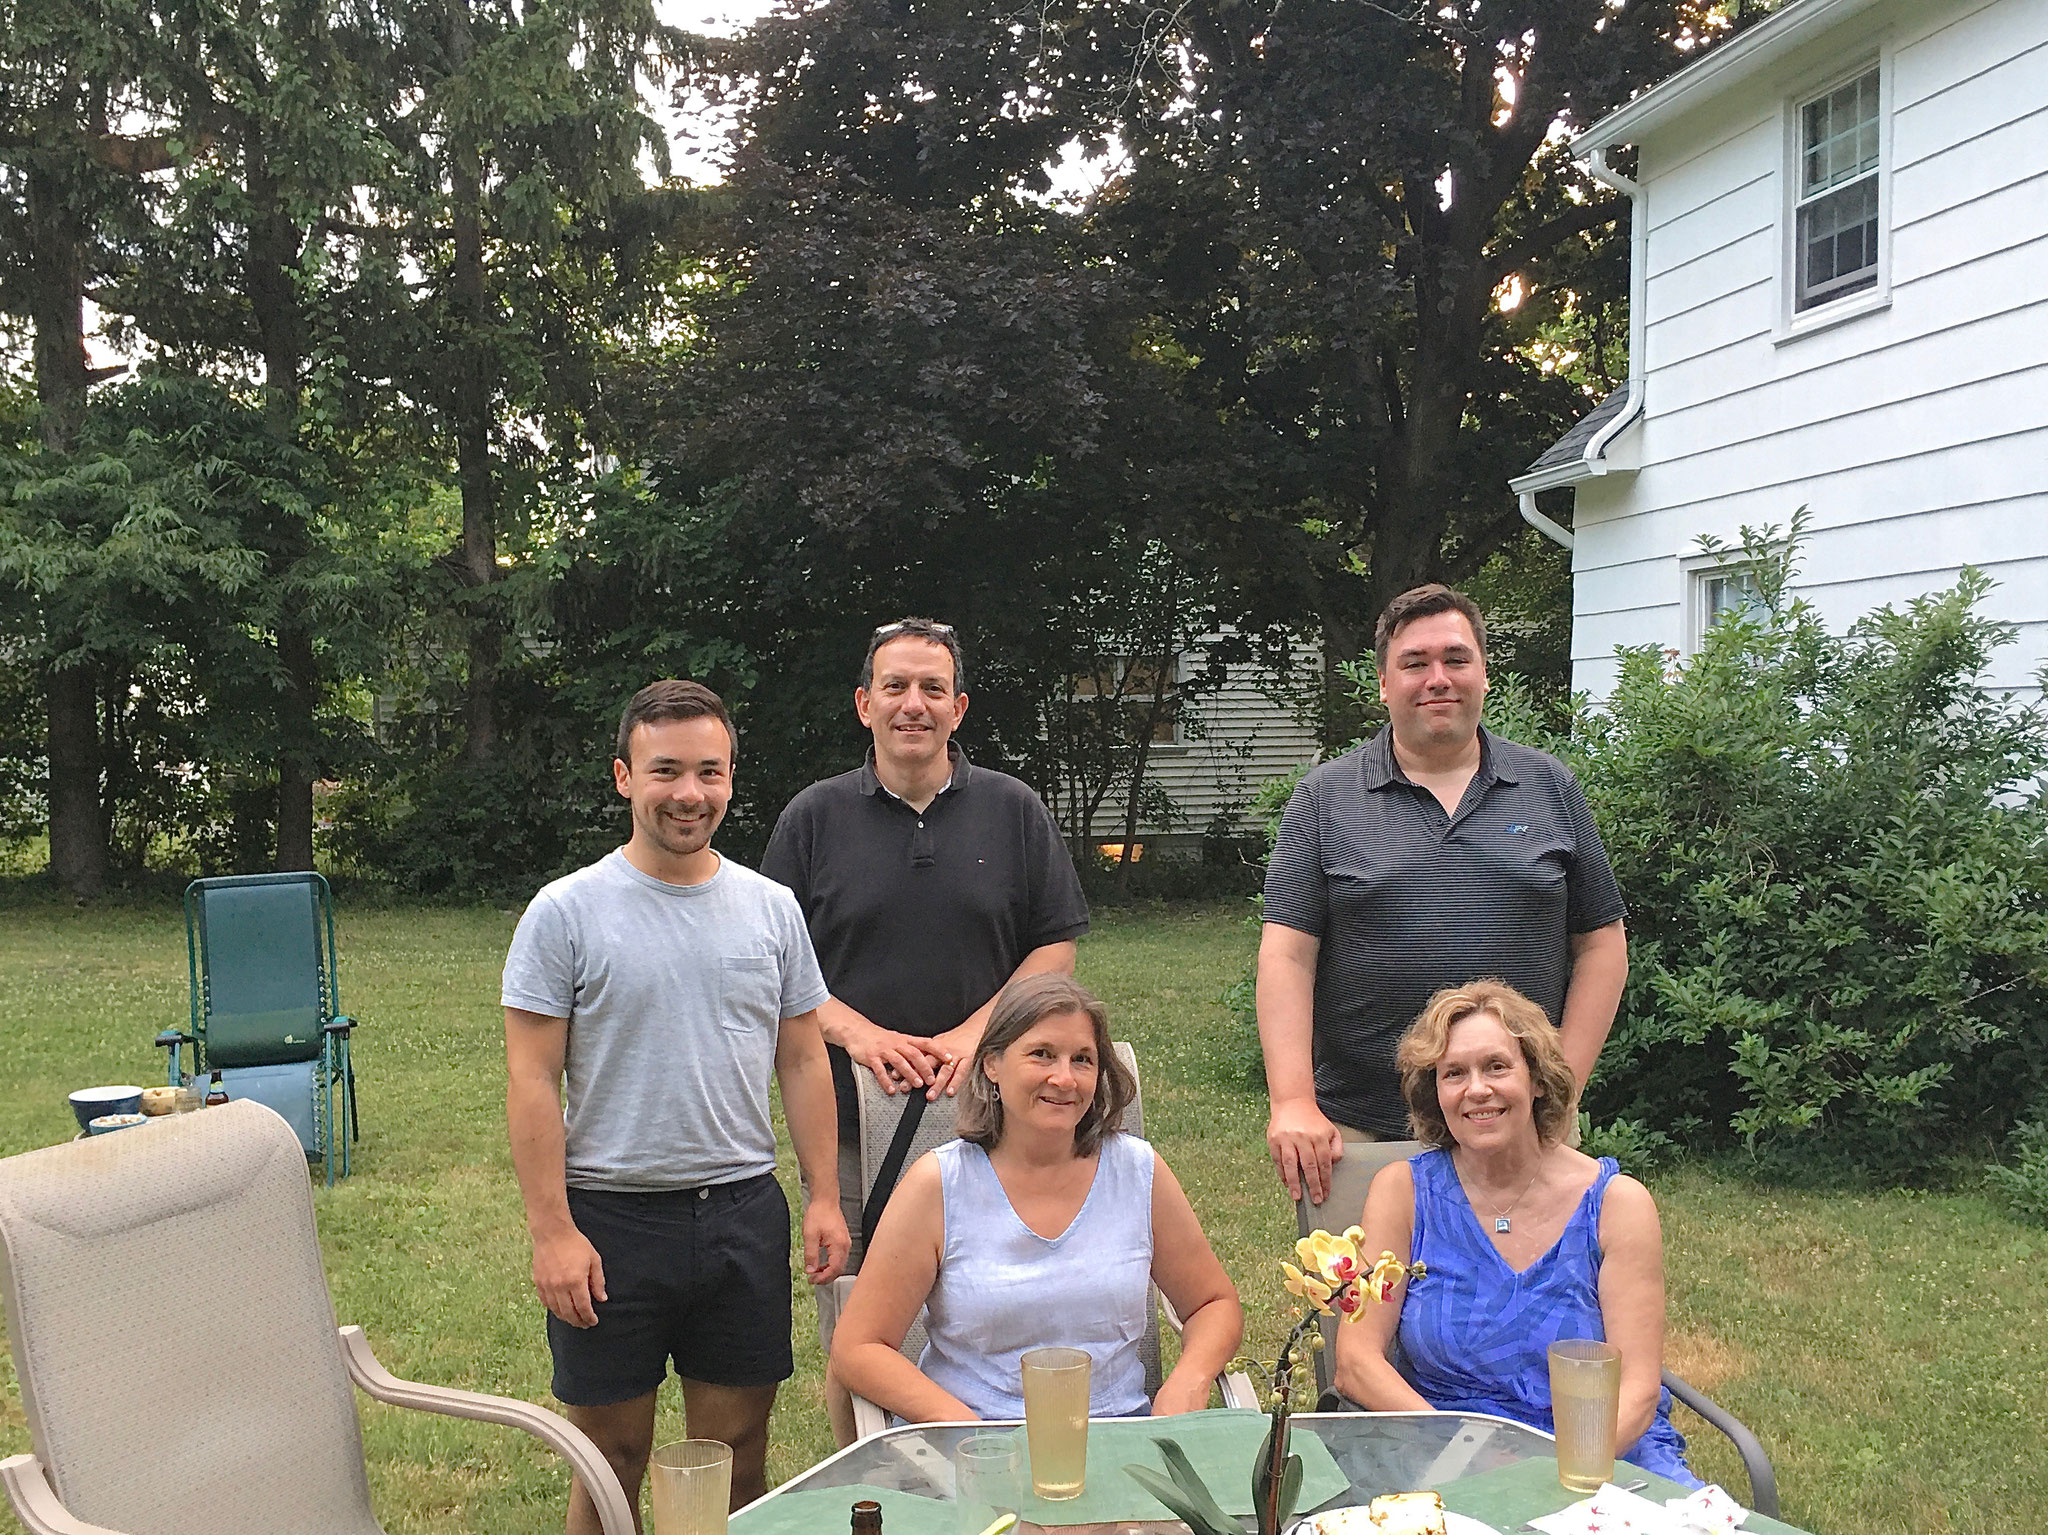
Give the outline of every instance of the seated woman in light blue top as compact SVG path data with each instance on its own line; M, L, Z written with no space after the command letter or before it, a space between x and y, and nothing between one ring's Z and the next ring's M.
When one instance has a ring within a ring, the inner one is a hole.
M1000 993L961 1090L960 1137L918 1160L893 1192L834 1338L829 1370L843 1385L907 1422L1021 1418L1021 1353L1051 1344L1082 1348L1091 1356L1091 1417L1177 1413L1206 1407L1211 1383L1237 1349L1244 1327L1240 1302L1177 1181L1147 1142L1114 1130L1136 1086L1112 1052L1103 1005L1067 976L1042 974L1018 978ZM1147 1400L1139 1351L1153 1283L1185 1319L1180 1359L1155 1396ZM920 1308L926 1309L929 1344L916 1365L898 1351Z
M1574 1119L1576 1087L1555 1031L1536 1004L1499 981L1480 981L1439 992L1401 1041L1396 1057L1416 1137L1433 1149L1383 1169L1371 1183L1361 1221L1365 1250L1424 1262L1427 1272L1397 1292L1398 1304L1370 1307L1359 1325L1339 1329L1335 1377L1341 1393L1370 1410L1438 1409L1500 1415L1552 1432L1547 1345L1566 1338L1605 1340L1620 1348L1622 1363L1617 1443L1620 1459L1690 1487L1701 1485L1684 1462L1685 1442L1669 1421L1671 1398L1662 1385L1664 1298L1659 1219L1649 1192L1606 1157L1595 1161L1562 1143ZM1398 1335L1400 1366L1388 1361L1388 1344Z

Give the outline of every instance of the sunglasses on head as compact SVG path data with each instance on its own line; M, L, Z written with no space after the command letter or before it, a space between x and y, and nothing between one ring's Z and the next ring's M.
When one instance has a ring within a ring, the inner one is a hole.
M881 639L910 627L913 621L897 621L877 626L872 633L870 640ZM927 621L916 621L916 628L950 636L955 632L951 625Z

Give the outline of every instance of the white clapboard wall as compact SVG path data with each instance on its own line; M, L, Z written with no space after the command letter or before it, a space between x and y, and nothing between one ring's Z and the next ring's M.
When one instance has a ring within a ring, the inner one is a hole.
M1613 685L1617 644L1686 648L1697 623L1697 535L1734 540L1742 524L1784 523L1804 504L1813 524L1795 587L1840 628L1874 608L1948 586L1967 562L1997 580L1988 612L2020 626L2020 642L2000 655L1990 680L2030 696L2048 649L2048 0L1894 0L1864 10L1745 82L1646 132L1639 163L1649 209L1645 416L1627 433L1639 448L1641 470L1582 481L1575 502L1573 685L1600 697ZM1873 58L1885 73L1889 110L1888 181L1889 301L1825 329L1798 330L1786 320L1788 102Z

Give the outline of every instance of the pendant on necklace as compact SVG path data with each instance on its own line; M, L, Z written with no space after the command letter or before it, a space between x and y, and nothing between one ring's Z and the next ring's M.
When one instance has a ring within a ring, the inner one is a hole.
M1510 1219L1507 1215L1496 1216L1494 1224L1494 1231L1498 1234L1507 1234L1511 1231Z

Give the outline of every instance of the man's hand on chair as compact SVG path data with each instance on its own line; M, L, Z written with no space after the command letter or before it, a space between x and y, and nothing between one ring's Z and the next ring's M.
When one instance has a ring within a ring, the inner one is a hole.
M928 1086L945 1061L929 1040L886 1029L856 1015L852 1018L843 1018L825 1029L826 1040L845 1049L855 1065L871 1072L885 1093L892 1096Z
M549 1312L566 1323L581 1329L597 1325L595 1305L606 1299L602 1262L595 1248L578 1229L571 1225L561 1230L534 1237L533 1278L538 1295Z
M1321 1205L1327 1194L1334 1162L1343 1155L1341 1133L1311 1099L1305 1101L1287 1100L1274 1102L1266 1135L1273 1162L1291 1198L1299 1201L1305 1186L1312 1202Z

